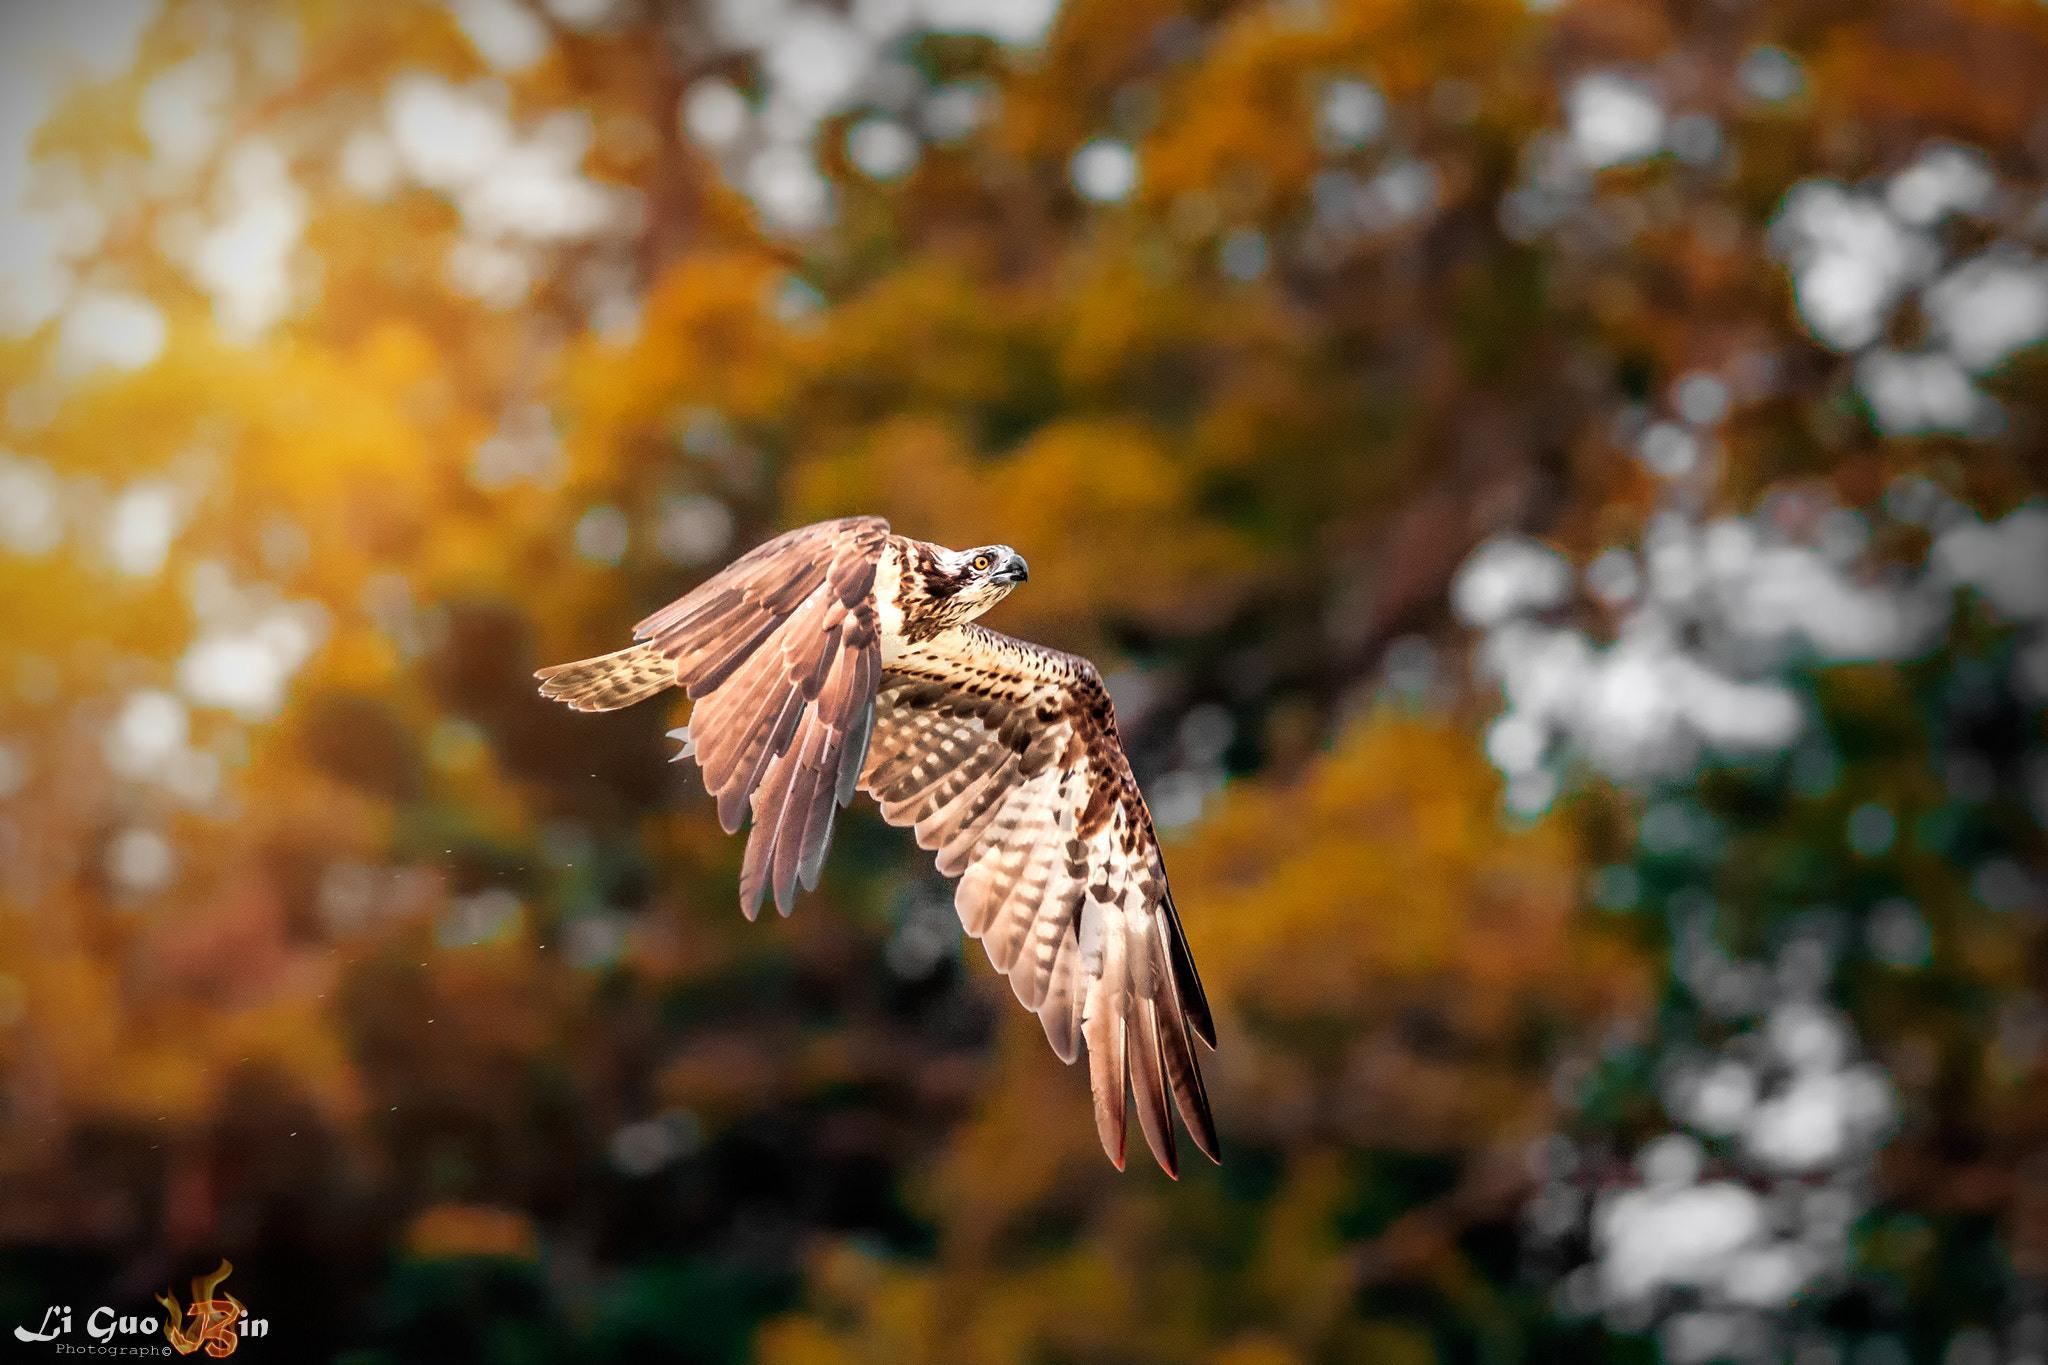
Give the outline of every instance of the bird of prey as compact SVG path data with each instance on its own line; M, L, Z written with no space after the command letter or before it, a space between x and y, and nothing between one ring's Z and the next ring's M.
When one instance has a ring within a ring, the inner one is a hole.
M884 518L868 516L811 524L770 539L636 626L630 648L538 671L542 694L582 711L610 711L680 686L694 703L677 758L694 755L728 834L753 814L738 888L742 911L752 920L769 890L785 916L799 887L815 889L839 807L865 790L891 825L910 826L943 875L958 878L955 909L1068 1064L1085 1042L1098 1135L1112 1163L1124 1167L1128 1086L1151 1152L1169 1175L1179 1174L1171 1103L1198 1147L1214 1161L1220 1151L1192 1040L1215 1046L1214 1024L1171 895L1150 815L1121 745L1109 694L1088 660L1005 636L973 622L1029 577L1025 558L1004 544L958 551L893 534Z

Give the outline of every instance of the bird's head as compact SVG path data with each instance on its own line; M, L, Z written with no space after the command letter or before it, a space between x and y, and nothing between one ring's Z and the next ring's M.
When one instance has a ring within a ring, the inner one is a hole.
M946 618L956 622L975 618L993 607L1028 578L1028 565L1023 556L1007 545L994 544L958 551L941 551L937 557L937 573L933 575L933 596L944 599Z

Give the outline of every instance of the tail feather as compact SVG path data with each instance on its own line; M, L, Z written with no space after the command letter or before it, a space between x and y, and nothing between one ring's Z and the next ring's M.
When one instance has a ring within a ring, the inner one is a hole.
M565 703L575 710L590 712L620 709L640 701L676 684L675 663L644 642L610 654L541 669L534 675L541 680L540 694Z

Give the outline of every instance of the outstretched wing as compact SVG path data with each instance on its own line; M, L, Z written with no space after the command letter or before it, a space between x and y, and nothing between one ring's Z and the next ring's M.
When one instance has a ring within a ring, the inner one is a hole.
M1025 1005L1038 1014L1054 1050L1069 1063L1086 1040L1098 1133L1112 1162L1123 1167L1129 1086L1149 1147L1170 1175L1179 1170L1168 1092L1199 1149L1217 1160L1218 1142L1191 1040L1216 1041L1209 1010L1178 920L1150 816L1121 746L1107 690L1088 661L965 624L915 645L885 667L862 788L875 795L888 822L913 827L919 846L936 852L939 872L959 878L955 909Z
M685 753L694 752L726 832L736 832L750 804L753 816L740 883L741 907L751 920L770 886L780 913L789 914L798 885L814 890L831 837L836 807L851 801L873 723L882 660L872 585L890 530L882 517L856 517L804 526L767 541L633 629L638 644L609 665L613 678L632 678L627 669L666 671L694 700ZM543 691L577 705L575 664L542 671Z

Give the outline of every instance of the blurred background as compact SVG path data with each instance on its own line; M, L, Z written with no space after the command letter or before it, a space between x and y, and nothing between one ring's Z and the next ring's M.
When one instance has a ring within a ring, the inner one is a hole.
M10 0L0 43L0 1330L62 1304L137 1313L227 1256L231 1292L272 1325L246 1356L344 1362L766 1362L770 1365L1624 1361L2011 1365L2048 1359L2048 452L2048 7L2036 0L377 0ZM958 925L926 855L856 806L816 893L787 921L735 912L738 858L688 765L665 763L682 699L592 718L541 703L531 668L618 647L631 623L780 527L856 511L947 544L1013 543L1035 572L991 624L1096 659L1109 677L1222 1034L1207 1067L1226 1158L1170 1182L1139 1155L1118 1175L1097 1149L1082 1071L1063 1068Z

